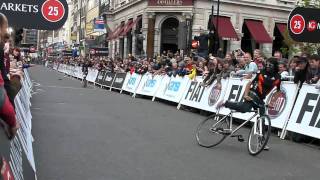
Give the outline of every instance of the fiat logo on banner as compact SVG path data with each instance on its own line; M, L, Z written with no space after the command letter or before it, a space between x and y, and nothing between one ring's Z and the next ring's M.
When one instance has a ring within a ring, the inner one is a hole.
M208 100L208 105L211 106L215 105L219 99L220 97L221 91L221 87L222 85L218 83L216 83L212 88L210 92L210 94Z
M287 102L287 98L286 93L283 88L281 91L274 90L271 94L267 100L267 103L269 106L267 110L267 113L270 117L272 119L276 118L281 115L285 107Z

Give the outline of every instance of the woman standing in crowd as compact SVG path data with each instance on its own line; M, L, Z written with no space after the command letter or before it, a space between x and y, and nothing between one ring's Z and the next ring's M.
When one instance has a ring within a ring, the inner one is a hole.
M5 66L4 57L4 46L7 34L8 24L7 18L1 12L0 15L0 69L1 73L0 78L0 118L1 118L6 122L9 127L8 135L11 140L16 134L19 127L19 124L16 119L16 116L14 108L14 101L10 102L8 97L7 94L8 91L11 92L10 83L9 79L7 75Z

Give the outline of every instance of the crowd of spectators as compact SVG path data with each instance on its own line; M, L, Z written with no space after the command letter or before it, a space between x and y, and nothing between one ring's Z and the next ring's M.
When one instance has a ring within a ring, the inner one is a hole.
M20 127L20 125L16 118L15 105L14 99L22 87L21 81L24 77L24 73L23 69L32 66L26 62L26 57L22 57L21 54L20 49L13 46L13 42L9 33L8 32L8 21L6 17L0 12L0 73L1 71L0 78L0 124L6 127L8 137L11 139L16 135L17 131Z
M190 56L186 56L182 57L179 53L166 52L166 51L154 58L136 58L130 55L126 59L116 58L114 59L106 57L78 58L59 59L65 64L70 64L82 66L83 63L89 61L90 67L96 68L100 71L121 72L127 72L140 74L151 73L155 75L182 76L187 76L191 79L195 79L196 76L201 76L204 78L203 85L208 86L215 80L229 77L250 78L256 73L264 68L265 64L267 58L263 55L259 49L254 50L253 56L249 53L239 49L225 55L224 58L216 57L210 54L207 59L199 56L194 53ZM281 77L283 81L290 80L299 81L314 84L319 83L320 72L319 67L320 56L316 54L312 55L304 54L304 53L299 56L295 56L290 59L283 58L281 52L277 51L273 55L278 61L278 66Z

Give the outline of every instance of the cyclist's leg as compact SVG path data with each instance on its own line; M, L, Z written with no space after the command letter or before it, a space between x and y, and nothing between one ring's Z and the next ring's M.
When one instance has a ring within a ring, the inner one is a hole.
M240 102L236 102L226 101L224 105L226 107L233 110L244 113L247 112L251 111L251 110L253 107L252 103L248 101Z

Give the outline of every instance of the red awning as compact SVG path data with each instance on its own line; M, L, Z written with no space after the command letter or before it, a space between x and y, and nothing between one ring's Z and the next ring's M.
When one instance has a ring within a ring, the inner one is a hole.
M282 35L283 36L284 36L284 32L285 32L287 28L287 24L280 23L276 23L276 26Z
M121 25L119 25L114 31L110 32L108 32L108 36L107 40L112 40L115 34L121 27Z
M140 19L141 21L142 16L137 17L134 21L132 19L130 24L129 24L130 20L127 24L129 25L127 27L126 25L126 27L122 34L124 36L137 24Z
M132 20L134 19L132 19L128 21L124 27L124 29L122 33L121 32L120 36L126 36L129 30L127 30L131 25L134 21Z
M245 20L245 23L249 30L254 40L258 43L272 43L273 41L271 37L270 37L263 24L261 21L249 20Z
M216 27L217 21L218 20L218 35L221 39L226 40L235 40L235 41L239 40L239 39L235 30L233 26L229 17L225 17L219 16L217 19L217 16L215 16L212 20L213 25Z
M119 25L119 29L113 34L113 39L114 39L118 38L123 31L125 26L124 23L122 23Z

